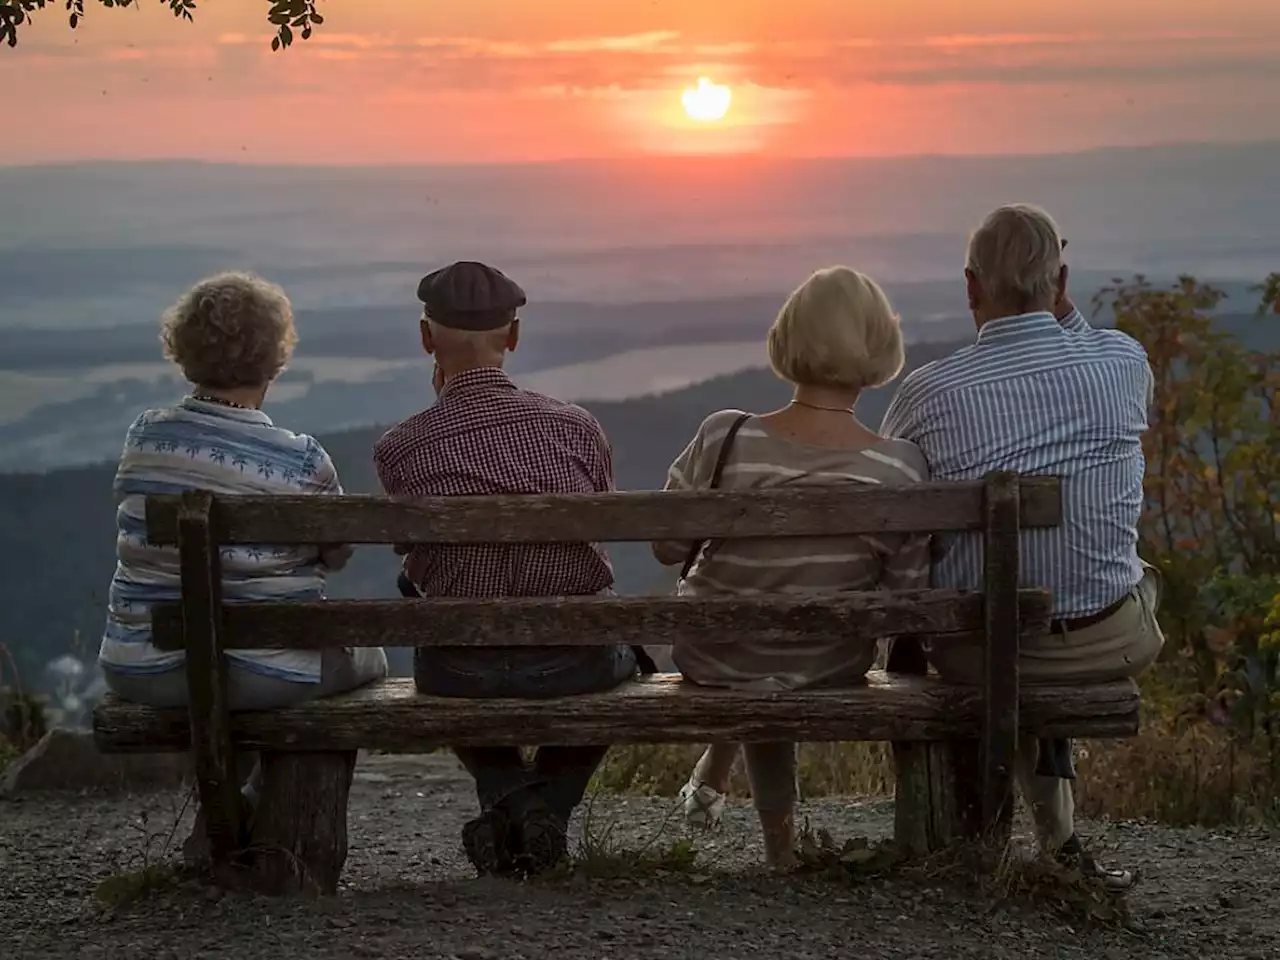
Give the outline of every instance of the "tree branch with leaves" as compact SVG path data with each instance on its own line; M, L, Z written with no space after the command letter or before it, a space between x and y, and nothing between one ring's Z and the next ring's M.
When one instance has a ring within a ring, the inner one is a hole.
M16 48L20 29L32 22L33 15L49 7L62 8L65 12L71 29L76 29L86 16L86 4L117 10L139 6L142 0L0 0L0 42ZM270 44L273 50L280 51L290 46L295 38L309 39L314 28L323 24L324 18L317 10L318 0L263 0L267 7L267 22L276 30ZM197 5L196 0L160 0L161 4L169 9L177 19L193 21Z

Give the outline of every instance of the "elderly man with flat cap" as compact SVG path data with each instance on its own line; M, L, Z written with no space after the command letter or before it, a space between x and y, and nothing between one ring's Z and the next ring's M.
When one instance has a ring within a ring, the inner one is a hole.
M396 497L606 492L614 488L610 447L598 422L584 409L517 387L503 370L505 355L519 345L518 311L527 301L521 288L493 266L462 261L427 275L417 289L424 306L420 327L423 350L435 359L436 403L388 431L375 445L374 459L384 491ZM550 867L564 855L567 823L609 747L549 747L541 747L530 767L516 747L459 748L455 751L475 780L482 813L463 828L463 847L479 873L534 872ZM472 598L588 595L612 590L611 563L598 544L572 544L418 545L407 552L399 585L404 596ZM555 697L602 691L619 685L637 672L636 656L628 646L592 648L422 648L416 651L415 676L419 690L432 695L471 697Z

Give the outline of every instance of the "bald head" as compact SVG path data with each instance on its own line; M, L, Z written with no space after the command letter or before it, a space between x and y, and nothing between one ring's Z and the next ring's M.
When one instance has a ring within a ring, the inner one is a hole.
M423 347L430 354L434 355L439 366L450 375L465 370L486 367L503 367L506 353L517 348L519 323L514 317L504 326L482 331L466 330L446 326L424 315L421 323Z
M1030 204L1010 204L993 211L970 237L966 266L970 305L979 323L1000 317L1042 311L1052 311L1065 286L1066 274L1062 256L1063 242L1056 223L1044 209Z

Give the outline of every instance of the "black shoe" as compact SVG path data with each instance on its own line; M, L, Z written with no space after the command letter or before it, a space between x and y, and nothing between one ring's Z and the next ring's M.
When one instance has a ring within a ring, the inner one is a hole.
M541 873L554 867L564 859L567 853L566 826L535 791L525 790L505 798L500 805L511 823L514 867L519 871L528 875Z
M504 811L491 810L465 823L462 833L462 843L468 859L481 876L511 874L516 868L513 855L514 837L512 827Z
M1136 879L1131 871L1120 869L1111 869L1106 867L1090 853L1086 851L1078 835L1073 834L1063 845L1056 855L1058 861L1068 868L1078 868L1083 876L1099 880L1110 893L1122 893L1132 888Z

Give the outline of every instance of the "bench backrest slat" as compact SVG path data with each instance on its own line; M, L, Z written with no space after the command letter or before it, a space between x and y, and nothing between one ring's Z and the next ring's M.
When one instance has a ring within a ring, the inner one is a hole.
M954 483L929 483L894 489L849 486L751 492L625 492L597 495L546 495L432 498L405 502L376 496L217 497L213 513L213 532L219 544L535 543L600 542L903 533L938 533L981 530L984 523L984 487L981 481ZM1018 483L1022 528L1057 526L1061 518L1060 483L1057 477L1032 477ZM178 496L154 495L147 497L147 533L153 544L177 543Z
M850 640L909 635L982 634L985 602L978 591L920 590L916 591L852 593L823 598L753 597L683 598L675 597L376 600L224 604L220 635L226 649L323 649L344 646L514 646L638 644L727 643L837 638ZM1047 628L1050 606L1048 591L1027 588L1016 596L1019 615L1008 619L1015 629L1041 635ZM162 650L183 649L184 637L181 604L168 602L153 608L153 639Z

